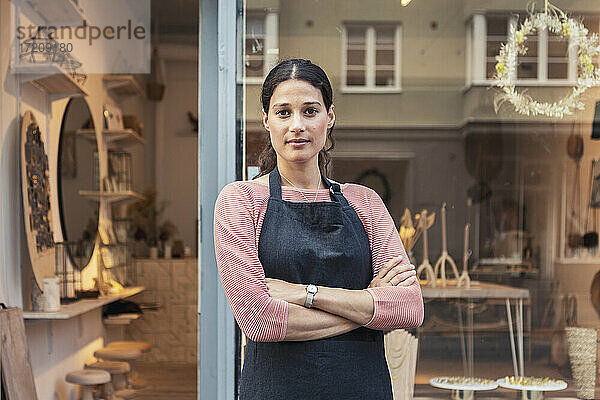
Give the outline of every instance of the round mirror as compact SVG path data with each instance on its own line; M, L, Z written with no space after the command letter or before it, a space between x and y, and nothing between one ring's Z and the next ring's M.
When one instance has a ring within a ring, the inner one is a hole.
M63 238L66 243L66 249L70 260L76 269L82 270L89 262L93 252L98 229L99 211L99 203L92 196L86 196L86 192L91 192L98 189L98 181L99 172L97 144L92 115L86 101L82 97L70 99L66 108L62 123L58 154L58 194Z

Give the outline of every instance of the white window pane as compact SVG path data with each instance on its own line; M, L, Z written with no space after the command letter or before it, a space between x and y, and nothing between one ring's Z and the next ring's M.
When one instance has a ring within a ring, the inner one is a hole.
M564 79L564 80L568 79L568 64L567 62L563 62L561 63L549 63L548 66L548 79Z
M391 26L385 27L375 27L376 35L376 45L393 45L395 42L395 34L396 28Z
M366 63L366 51L364 50L348 50L347 53L347 65L365 65Z
M365 74L365 70L348 70L346 73L346 82L347 86L364 86L366 82Z
M537 79L537 71L538 63L536 62L528 61L526 62L522 62L518 65L517 72L517 79Z
M548 57L568 57L568 48L569 44L567 40L556 39L554 35L549 37L548 48Z
M393 70L377 70L376 73L376 86L395 86L394 72Z
M487 50L486 48L486 53L487 57L494 57L499 54L499 51L501 47L501 43L505 42L504 41L496 40L488 40L486 44Z
M395 63L395 55L393 50L379 50L379 48L376 52L376 65L394 65Z
M537 36L533 38L528 38L527 42L525 47L527 48L526 56L529 57L537 57L538 55L538 49L539 43L537 40Z
M502 36L506 37L508 33L508 15L503 16L489 16L485 19L487 19L487 36Z
M356 26L347 27L347 43L350 45L356 44L357 45L364 45L365 43L366 31L366 27Z

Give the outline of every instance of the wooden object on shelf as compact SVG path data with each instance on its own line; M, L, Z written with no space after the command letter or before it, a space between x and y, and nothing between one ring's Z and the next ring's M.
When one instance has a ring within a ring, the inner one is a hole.
M423 210L421 214L420 220L420 224L422 224L423 238L423 251L424 257L423 261L419 266L417 270L417 277L420 277L421 273L425 271L427 283L434 288L436 285L436 276L428 258L428 226L427 211Z
M70 304L62 304L59 312L25 312L23 315L25 319L39 319L43 320L64 319L69 319L87 312L101 307L112 302L138 294L144 290L144 287L140 286L137 287L125 288L120 293L111 295L102 296L95 299L85 299L79 300Z
M16 307L5 309L0 309L0 362L2 373L2 389L5 393L8 400L38 400L35 386L26 339L22 310Z
M102 78L107 89L112 92L119 95L144 95L144 91L142 87L138 82L136 78L132 75L123 75L116 74L112 75L106 75Z
M434 275L435 279L433 283L434 288L436 285L436 281L439 274L441 281L442 288L447 286L446 275L446 262L450 265L455 278L459 278L458 270L455 262L449 254L447 250L447 239L446 216L446 203L443 203L441 213L442 211L442 253L435 265L434 270Z
M23 64L18 64L13 67L14 73L18 75L21 82L28 82L40 90L50 95L54 99L58 99L66 97L79 96L88 96L87 90L77 82L74 78L58 65L49 63L39 64L31 63L29 64L25 63Z
M144 144L146 143L145 139L132 129L114 130L108 130L104 129L102 133L104 139L107 144L116 143L121 145L136 144ZM95 130L91 129L80 129L75 132L79 135L91 141L96 141Z

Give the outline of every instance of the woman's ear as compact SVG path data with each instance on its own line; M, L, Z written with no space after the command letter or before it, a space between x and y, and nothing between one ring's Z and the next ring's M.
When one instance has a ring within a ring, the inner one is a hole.
M335 119L334 106L332 103L331 105L328 112L328 118L327 129L332 128L335 122Z
M269 130L268 119L268 115L263 109L262 112L262 120L264 128L268 131L271 131Z

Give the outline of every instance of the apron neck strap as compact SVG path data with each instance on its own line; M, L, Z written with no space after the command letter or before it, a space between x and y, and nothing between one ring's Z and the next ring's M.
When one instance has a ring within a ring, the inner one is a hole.
M270 197L280 200L282 199L281 178L277 164L274 169L269 173L269 183ZM322 174L321 175L322 179L324 180L329 190L331 199L332 201L341 203L343 205L348 205L348 203L341 191L340 185L336 183L333 183Z

